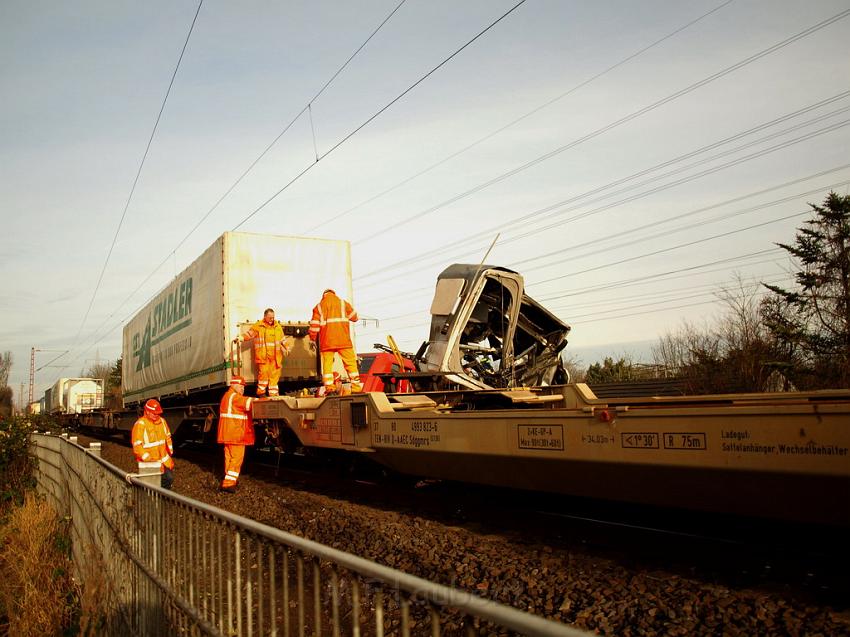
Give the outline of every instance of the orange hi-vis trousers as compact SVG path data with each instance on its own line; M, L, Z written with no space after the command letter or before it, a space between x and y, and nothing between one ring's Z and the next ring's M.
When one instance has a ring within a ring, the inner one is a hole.
M279 396L279 390L278 384L281 376L281 367L276 365L275 359L258 364L258 372L257 395L260 396L265 395L267 391L269 396Z
M235 444L224 444L224 451L225 473L221 487L231 487L237 484L245 454L245 445Z
M353 348L344 348L346 349L322 351L321 354L323 384L327 390L333 388L334 384L333 371L334 357L335 353L339 353L345 369L348 374L352 387L352 392L362 392L363 386L359 374L356 357Z

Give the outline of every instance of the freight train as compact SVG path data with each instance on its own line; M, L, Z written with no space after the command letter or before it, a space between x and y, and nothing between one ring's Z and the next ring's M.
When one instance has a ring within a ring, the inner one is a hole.
M389 386L415 390L411 393L372 392L345 396L315 397L311 389L319 385L319 361L308 343L306 317L326 287L352 299L348 243L227 232L124 327L124 410L98 410L74 417L78 423L110 430L129 431L144 399L159 397L176 437L214 439L218 402L231 375L238 372L251 383L256 382L249 348L237 339L268 306L290 321L283 325L293 353L285 359L280 387L283 396L255 401L253 414L258 440L283 452L327 454L339 462L364 457L391 470L422 477L501 486L551 493L850 526L850 390L799 393L599 399L586 385L571 383L560 359L571 328L526 294L521 274L487 265L451 265L439 275L432 304L430 335L416 354L389 349L401 365L377 375Z

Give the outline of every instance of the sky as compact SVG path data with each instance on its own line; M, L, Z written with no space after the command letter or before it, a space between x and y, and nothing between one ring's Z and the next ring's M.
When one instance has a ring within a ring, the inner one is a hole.
M5 0L0 6L0 213L5 239L0 246L0 350L14 353L9 385L28 384L31 347L37 347L34 397L62 376L76 376L93 363L120 356L122 327L142 306L226 230L350 240L355 306L368 321L355 330L360 352L392 334L403 350L415 351L426 337L435 278L450 263L488 263L522 272L528 292L572 326L569 349L587 365L606 353L648 352L647 345L684 324L707 324L724 311L716 292L739 278L756 294L758 281L787 282L792 264L775 242L790 242L812 203L821 203L830 189L846 194L850 178L850 9L845 0L666 0L620 1L516 0L389 0L288 2L163 2Z

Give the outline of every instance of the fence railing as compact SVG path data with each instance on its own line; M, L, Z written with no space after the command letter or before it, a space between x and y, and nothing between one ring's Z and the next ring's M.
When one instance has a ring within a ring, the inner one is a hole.
M439 585L253 521L129 477L99 457L99 445L85 450L72 439L46 434L32 434L32 454L38 458L37 484L59 514L71 518L73 560L82 583L99 591L102 616L99 634L126 635L190 634L195 635L354 635L502 635L579 636L587 633L479 597L460 590Z

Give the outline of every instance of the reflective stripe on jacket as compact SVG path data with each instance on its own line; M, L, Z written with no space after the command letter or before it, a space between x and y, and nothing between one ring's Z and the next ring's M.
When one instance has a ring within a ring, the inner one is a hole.
M326 292L319 303L313 309L312 318L310 322L309 336L313 340L319 337L321 351L337 350L351 348L353 347L349 329L349 322L356 322L358 318L357 313L350 304L332 292Z
M282 325L276 320L270 327L264 320L260 320L252 326L246 335L246 339L253 339L253 344L254 358L256 363L262 363L274 361L277 367L281 366L285 347L283 329Z
M254 399L248 398L229 388L222 398L220 405L220 411L217 438L217 443L251 445L256 441L251 413L251 406Z
M160 467L161 473L165 468L174 469L172 437L165 418L161 417L156 423L143 416L137 420L132 429L131 436L134 454L141 469Z

